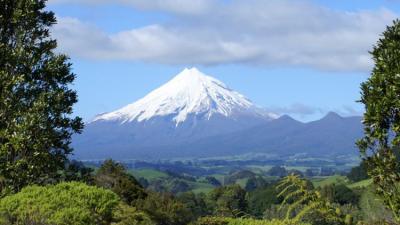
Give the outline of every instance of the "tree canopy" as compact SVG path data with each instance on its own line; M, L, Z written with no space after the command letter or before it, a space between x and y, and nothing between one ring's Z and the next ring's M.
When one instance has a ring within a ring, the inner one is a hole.
M371 52L375 65L372 71L371 77L361 85L361 98L360 102L365 105L365 111L363 123L365 136L358 143L361 153L367 164L369 173L377 187L378 192L384 199L388 207L391 208L398 222L400 222L400 192L398 187L400 179L398 154L397 152L400 145L400 44L400 20L395 20L392 26L388 26Z
M17 191L28 184L37 183L46 183L49 179L57 176L57 171L63 168L68 155L73 151L69 146L72 134L81 130L83 125L79 117L71 118L73 104L77 102L76 92L70 89L70 85L76 77L71 71L71 65L66 55L54 53L58 43L50 37L49 28L57 22L53 13L45 10L45 0L2 0L0 4L0 138L0 173L6 182L4 186L13 191Z

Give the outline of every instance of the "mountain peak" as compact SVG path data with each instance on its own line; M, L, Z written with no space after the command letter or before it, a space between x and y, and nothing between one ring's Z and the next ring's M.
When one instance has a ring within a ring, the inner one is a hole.
M209 86L209 83L212 82L217 83L226 87L223 83L219 81L214 78L203 73L195 67L191 67L193 68L186 68L178 74L171 80L166 84L170 84L174 83L177 87L181 88L188 87L193 88L200 87Z
M177 75L178 76L207 76L195 67L190 67L192 68L186 68Z
M93 121L104 120L117 120L123 123L133 121L145 121L160 116L172 116L174 122L178 124L186 120L189 115L197 115L207 119L216 114L228 117L238 113L243 113L256 115L265 117L266 113L260 113L260 109L256 108L249 100L239 93L228 88L225 84L218 80L199 71L196 67L185 69L165 84L150 93L143 98L116 111L97 116Z
M332 112L328 112L321 120L331 120L342 119L344 118L337 113L335 112L330 111Z

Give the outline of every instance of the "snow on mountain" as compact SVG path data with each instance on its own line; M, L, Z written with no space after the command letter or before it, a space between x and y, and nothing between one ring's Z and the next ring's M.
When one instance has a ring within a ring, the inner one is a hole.
M343 154L354 152L354 142L362 133L361 118L342 118L335 114L331 113L325 118L321 120L304 124L286 116L275 119L275 115L255 106L252 102L239 93L230 89L220 81L202 73L195 68L184 70L167 83L141 99L116 111L97 116L91 123L87 124L81 134L74 135L72 143L75 158L83 160L112 158L119 159L157 159L179 157L207 157L246 154L252 152L274 154L285 156L296 154L308 153L315 156L321 156Z
M93 121L118 121L125 123L135 121L139 122L149 120L158 116L162 116L173 115L173 121L177 126L184 121L191 115L202 115L205 119L209 119L214 115L220 115L227 117L243 114L269 118L272 119L277 117L272 113L268 113L257 107L249 100L239 93L230 89L222 82L210 76L204 74L195 68L188 69L186 68L167 83L150 93L143 98L116 111L97 116Z

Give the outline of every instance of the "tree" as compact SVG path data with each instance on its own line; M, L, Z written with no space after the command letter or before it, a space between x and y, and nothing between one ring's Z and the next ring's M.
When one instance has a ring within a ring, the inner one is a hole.
M205 180L210 184L216 187L220 187L222 185L221 182L214 177L212 176L209 176L205 177Z
M249 213L254 216L260 218L262 217L264 212L273 205L279 203L277 196L277 193L276 189L275 184L269 184L269 185L262 188L255 189L254 191L250 192L249 191L249 196L248 200L249 204Z
M352 168L350 172L347 174L347 178L352 181L355 182L356 182L367 179L369 178L367 170L367 166L365 161L361 161L360 165L357 166Z
M0 5L0 173L5 179L6 187L13 191L17 191L30 183L43 184L50 178L57 176L57 171L62 170L68 155L73 151L70 147L71 135L76 132L80 132L83 127L81 119L77 117L71 118L73 104L77 102L77 94L69 88L75 77L71 70L71 66L66 55L54 53L58 43L50 37L49 28L56 23L54 13L45 11L45 0L1 0Z
M112 160L106 160L101 166L94 177L94 182L97 186L106 188L111 190L120 196L123 201L130 205L135 205L137 200L146 198L147 194L143 188L139 183L132 175L128 174L124 166L123 165Z
M400 21L396 20L393 25L388 27L370 53L374 61L375 65L372 71L371 77L361 85L361 98L360 102L365 105L364 122L364 137L357 143L363 158L367 164L368 172L377 186L377 192L383 199L387 207L392 210L397 221L400 222L400 194L399 183L400 179L398 154L396 149L400 144L400 60Z
M151 218L154 221L159 225L185 225L189 223L193 217L193 215L189 208L185 204L178 200L172 195L167 193L155 193L157 192L152 193L150 192L146 199L138 201L138 208L146 212Z
M359 202L359 197L352 189L348 188L345 184L339 183L337 184L332 184L324 185L320 190L322 197L326 198L329 202L336 203L341 204L339 205L351 204L355 205Z
M273 167L266 173L271 176L283 177L287 175L288 173L286 169L284 168L286 167L279 166L275 166Z
M120 201L117 195L111 191L76 182L69 183L61 183L54 186L52 185L44 187L34 186L29 186L22 189L19 193L5 197L0 200L0 221L3 220L5 224L52 224L57 225L72 224L93 225L110 224L113 220L113 215L116 211Z
M192 192L186 192L178 195L177 198L178 200L186 205L187 209L190 209L191 213L193 216L192 221L200 217L207 215L208 211L207 210L207 206L205 200L205 195L201 193L196 195Z
M78 181L83 182L89 184L93 184L93 176L92 174L94 170L90 167L86 167L82 162L74 160L73 160L66 162L64 170L60 172L60 177L59 179L63 181Z
M217 188L210 192L208 196L209 204L212 204L211 208L214 210L214 214L223 216L234 217L240 217L246 215L248 208L248 204L246 196L246 191L238 185L228 185L230 186L225 186Z

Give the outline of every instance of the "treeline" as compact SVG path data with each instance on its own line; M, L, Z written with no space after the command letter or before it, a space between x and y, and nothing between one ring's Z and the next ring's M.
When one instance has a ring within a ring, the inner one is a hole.
M202 193L185 192L175 195L165 192L161 193L147 190L129 173L123 165L111 160L106 160L96 172L78 163L68 164L69 169L63 172L64 181L54 185L38 186L28 186L16 194L6 196L0 200L0 220L5 224L147 224L167 225L247 223L252 220L256 224L348 224L355 224L363 219L358 204L360 195L343 184L333 184L324 186L320 188L314 188L311 182L296 175L290 175L278 181L268 182L264 181L256 183L251 190L247 190L236 184L218 187L206 194Z

